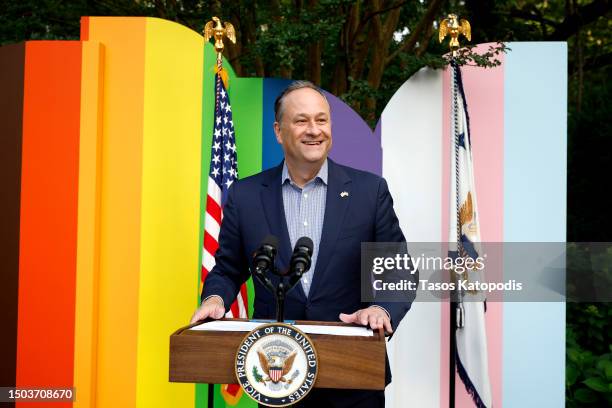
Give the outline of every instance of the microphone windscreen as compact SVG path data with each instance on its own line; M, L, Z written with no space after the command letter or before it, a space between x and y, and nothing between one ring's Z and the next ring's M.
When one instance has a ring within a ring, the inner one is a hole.
M296 244L295 248L303 247L307 248L307 251L310 257L312 255L314 245L312 240L308 237L303 237L299 238Z
M278 238L275 236L271 234L270 234L266 236L262 242L261 246L267 245L273 247L275 250L278 246Z

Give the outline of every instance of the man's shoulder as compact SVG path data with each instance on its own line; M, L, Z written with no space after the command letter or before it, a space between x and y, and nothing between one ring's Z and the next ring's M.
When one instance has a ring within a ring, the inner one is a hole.
M279 169L278 167L274 167L238 180L234 183L241 189L248 189L268 184L274 182L275 179L278 179L278 183L280 183L280 180Z
M380 176L371 172L340 164L333 162L340 172L344 172L349 179L353 182L361 183L367 185L373 185L378 186L384 179Z

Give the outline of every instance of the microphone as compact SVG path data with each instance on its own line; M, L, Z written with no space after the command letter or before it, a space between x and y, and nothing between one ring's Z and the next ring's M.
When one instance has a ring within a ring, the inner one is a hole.
M275 288L271 280L265 276L264 272L269 269L274 270L274 263L276 252L276 248L278 245L278 239L273 235L268 235L263 241L259 249L253 255L253 263L252 273L267 289L273 293L275 293Z
M302 274L306 272L310 269L311 265L311 259L314 245L312 240L308 237L301 237L297 242L294 249L290 262L290 266L289 271L294 273L298 281L301 278Z
M278 245L278 240L276 236L272 235L268 235L262 242L260 248L256 251L254 255L253 262L254 268L256 273L262 273L267 270L274 267L274 261L276 254L276 248Z

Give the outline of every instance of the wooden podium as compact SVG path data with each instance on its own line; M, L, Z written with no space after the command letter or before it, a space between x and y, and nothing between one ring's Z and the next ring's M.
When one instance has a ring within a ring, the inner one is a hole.
M384 333L381 328L370 337L354 336L342 336L323 334L308 334L315 346L319 362L318 373L314 388L329 388L385 390L385 342ZM243 331L204 331L188 330L202 322L180 328L170 336L170 348L169 381L174 382L182 382L220 384L238 383L234 368L236 352L240 343L247 333ZM352 326L344 323L338 323L307 321L295 321L301 325L323 325Z

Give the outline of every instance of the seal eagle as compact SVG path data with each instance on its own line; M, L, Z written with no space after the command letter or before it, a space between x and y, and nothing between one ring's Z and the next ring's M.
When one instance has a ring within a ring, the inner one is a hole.
M285 382L291 385L292 379L286 379L285 376L291 371L297 352L293 351L284 359L278 355L274 355L269 358L260 350L257 351L262 369L267 376L263 381L265 382L270 381L274 383Z

